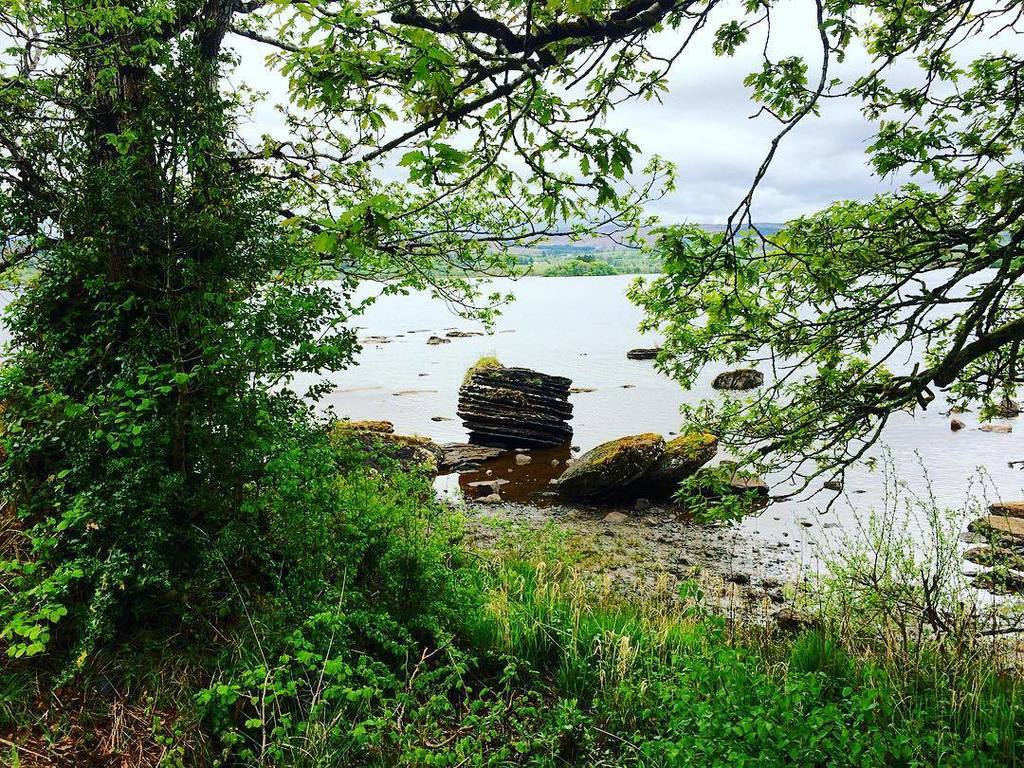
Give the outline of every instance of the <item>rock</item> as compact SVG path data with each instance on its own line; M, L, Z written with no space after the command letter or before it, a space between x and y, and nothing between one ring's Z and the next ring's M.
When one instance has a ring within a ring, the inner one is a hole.
M582 387L571 387L569 392L573 394L584 393L590 393L596 391L594 388Z
M495 458L505 453L505 450L500 448L458 443L449 443L441 446L441 457L439 463L439 471L445 473L475 468L485 461Z
M598 498L620 495L633 483L646 474L665 451L665 441L660 435L652 433L620 438L600 445L582 455L561 476L558 487L560 492L573 498Z
M362 447L367 452L367 463L380 471L387 471L387 463L377 460L381 456L393 459L406 471L425 471L432 474L437 474L441 461L443 449L427 437L400 435L385 430L387 422L379 423L376 429L353 427L361 422L337 422L331 431L331 440L354 443Z
M515 456L515 461L517 465L522 466L530 464L532 461L532 457L525 454L520 453Z
M502 499L500 495L496 493L492 493L490 494L476 499L476 503L488 504L492 504L501 503Z
M370 336L359 340L359 344L384 344L392 342L388 337L382 336Z
M748 390L763 386L764 376L761 372L751 368L744 368L724 372L717 375L711 384L713 388L721 390Z
M496 478L491 480L477 481L467 483L468 487L472 488L480 494L488 495L489 494L496 494L500 493L501 486L509 483L509 480L502 478Z
M550 463L551 467L555 467L559 466L560 462L558 459L552 459Z
M995 408L995 414L1001 418L1014 418L1021 414L1021 406L1016 402L1009 398L1004 398Z
M783 607L776 613L775 618L776 623L779 628L784 631L796 633L801 632L814 626L814 621L790 607Z
M750 582L750 575L741 572L729 573L725 578L725 581L731 583L739 585L748 585Z
M660 347L654 348L637 348L629 350L626 355L628 359L635 360L646 360L655 359L660 351Z
M467 338L485 335L481 332L452 330L447 332L445 335L450 338Z
M950 429L955 432L964 429L966 425L962 420L956 418L952 418L950 422Z
M446 344L451 343L451 339L447 338L435 336L430 336L426 342L429 345L435 345Z
M570 379L521 368L507 368L495 363L487 365L477 365L469 371L459 393L458 413L470 434L470 443L504 448L558 446L569 442L572 437L571 419L573 407L568 401Z
M624 389L629 389L634 388L637 386L633 384L624 384L620 387Z
M702 467L694 474L698 479L696 483L702 495L709 498L714 498L726 495L751 495L761 498L768 497L769 489L766 482L761 478L750 473L739 470L735 462L729 461L721 461L717 466Z
M430 421L437 422L443 422L453 420L449 417L441 416L433 416Z
M693 475L697 470L713 458L717 452L718 438L708 433L692 433L674 439L668 442L662 455L646 474L637 483L638 488L653 498L666 498L675 493L681 482Z
M831 479L824 482L823 487L826 491L827 490L838 492L843 491L843 485L841 481L837 479Z
M1008 571L1000 569L982 572L974 577L973 584L976 588L983 589L997 595L1015 595L1024 592L1024 575L1013 571Z
M977 546L964 551L963 558L969 562L988 567L1001 567L1024 571L1024 554L1004 547L992 546Z
M1000 515L990 515L972 521L968 526L968 531L979 534L988 538L1019 548L1024 546L1024 518Z
M603 522L613 524L621 524L629 521L630 517L623 513L614 511L605 515L602 520Z
M646 498L640 497L635 500L633 509L637 512L643 512L648 510L653 506L650 500Z
M1010 501L995 503L989 506L989 512L993 515L999 515L1013 517L1024 518L1024 501Z
M984 424L978 428L982 431L992 433L997 433L1004 434L1013 432L1012 426L1004 424L993 424Z
M409 390L401 390L393 393L393 396L405 396L437 393L437 390L416 390L413 389Z
M347 430L365 432L371 432L394 433L394 426L392 422L384 420L371 420L349 421L342 420L335 423L334 430Z

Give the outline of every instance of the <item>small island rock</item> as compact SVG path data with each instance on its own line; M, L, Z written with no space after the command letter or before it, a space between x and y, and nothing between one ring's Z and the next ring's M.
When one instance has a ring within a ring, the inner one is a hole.
M721 390L735 390L739 391L753 389L762 386L764 382L764 374L754 368L743 368L724 372L717 375L711 384L713 388Z

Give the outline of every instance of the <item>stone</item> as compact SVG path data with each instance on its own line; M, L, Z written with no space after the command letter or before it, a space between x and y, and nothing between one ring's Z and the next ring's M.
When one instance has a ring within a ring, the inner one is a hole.
M758 370L751 368L742 368L721 373L716 376L712 383L713 388L721 390L748 390L762 386L764 381L764 375Z
M552 459L550 463L551 467L555 467L559 466L560 462L558 459Z
M451 339L442 337L434 336L429 336L426 342L429 345L435 345L446 344L451 343Z
M1001 418L1013 418L1019 416L1021 412L1021 408L1020 404L1009 398L1004 398L995 408L995 414Z
M660 347L653 348L637 348L629 350L626 355L628 359L635 360L648 360L656 358L660 351Z
M708 433L692 433L674 439L668 442L662 455L646 474L638 481L637 486L646 494L659 499L668 498L678 489L680 484L716 455L718 443L717 437Z
M365 420L353 421L343 420L335 423L334 430L347 430L363 432L369 432L394 433L394 426L392 422L384 420Z
M600 498L621 495L637 480L645 475L665 451L665 442L661 435L649 433L621 438L604 443L585 453L570 466L561 476L558 487L563 494L575 498Z
M640 497L635 500L633 509L637 512L643 512L648 510L653 506L650 500L646 498Z
M500 495L496 493L491 493L491 494L483 496L475 500L477 503L488 504L494 504L501 503L502 499Z
M571 387L569 391L572 394L586 393L590 393L596 391L594 388L584 387Z
M990 538L996 541L1019 547L1024 546L1024 518L1001 515L990 515L972 521L968 526L968 531Z
M468 483L468 487L472 488L481 495L497 494L500 493L501 486L509 483L509 480L502 478L497 478L490 480L476 481Z
M996 595L1016 595L1024 592L1024 574L1000 569L996 569L977 574L973 580L973 585L977 588L986 590Z
M693 474L697 478L696 483L702 495L708 498L716 498L726 495L752 495L762 499L769 495L769 489L767 483L761 478L751 473L740 470L734 461L721 461L718 465L702 467Z
M969 562L986 567L1001 567L1024 571L1024 554L1005 547L993 546L979 546L970 548L964 552L963 558Z
M362 447L367 453L367 464L381 471L388 471L387 462L380 459L394 459L406 471L423 471L433 474L438 474L443 450L440 446L428 438L414 435L400 435L387 431L382 424L377 429L359 428L359 422L342 422L336 422L331 431L331 440L339 442L354 443Z
M725 581L731 583L739 585L749 585L750 581L750 575L741 572L729 573L725 578Z
M994 503L989 506L989 512L993 515L999 515L1011 517L1024 518L1024 501L1009 501Z
M524 368L504 367L494 361L485 365L479 364L470 369L459 392L458 413L469 433L469 443L503 448L560 446L568 443L573 438L570 423L574 407L568 400L571 379L546 374Z
M843 490L843 485L841 481L837 479L831 479L824 482L823 489L838 492Z
M996 424L990 423L982 425L979 429L984 432L1005 434L1013 432L1012 426L1004 424Z
M962 420L956 418L952 418L950 422L950 429L955 432L964 429L966 425Z
M532 457L526 454L520 453L515 456L515 461L517 465L522 466L530 464L532 461Z
M459 443L449 443L441 446L441 457L439 463L439 472L446 473L476 468L484 462L498 457L505 453L504 449L500 448ZM489 475L491 470L487 470Z
M430 421L437 422L443 422L453 420L449 417L441 416L433 416Z
M776 623L779 628L784 631L796 633L801 632L814 626L814 622L808 617L802 614L790 607L783 607L776 613L775 618Z
M621 524L629 521L630 517L623 513L614 511L605 515L602 520L606 523L615 524Z
M485 335L481 332L453 330L448 332L444 335L449 338L467 338Z

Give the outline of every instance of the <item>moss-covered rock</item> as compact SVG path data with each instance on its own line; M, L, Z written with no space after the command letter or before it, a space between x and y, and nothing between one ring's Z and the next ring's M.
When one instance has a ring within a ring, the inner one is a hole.
M630 487L650 470L665 452L666 444L661 435L649 433L615 439L600 445L579 457L559 479L557 487L559 492L572 498L595 499L626 495L630 492Z
M650 498L668 498L678 489L680 483L690 477L717 454L718 438L710 433L692 433L675 438L667 443L664 453L644 476L637 483L637 490Z
M338 443L347 443L361 449L367 453L369 465L374 465L374 458L390 459L398 462L401 467L408 471L420 471L436 474L443 450L438 444L426 437L415 435L404 435L394 434L390 422L355 422L337 421L331 429L331 439Z

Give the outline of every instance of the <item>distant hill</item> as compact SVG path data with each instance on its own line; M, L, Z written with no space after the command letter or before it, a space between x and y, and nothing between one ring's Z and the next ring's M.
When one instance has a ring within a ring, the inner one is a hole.
M658 259L637 249L625 247L606 236L598 234L573 241L567 237L555 237L543 243L527 248L516 249L517 262L522 269L530 274L542 276L588 276L618 274L656 274L662 272L662 265ZM769 236L778 232L785 226L780 223L756 223L756 227L763 234ZM713 232L725 231L725 224L704 224L704 229Z

